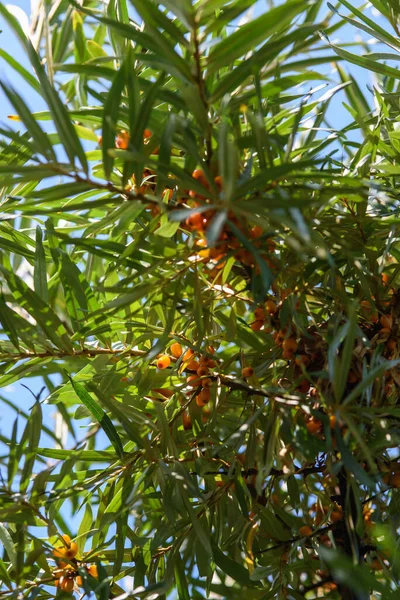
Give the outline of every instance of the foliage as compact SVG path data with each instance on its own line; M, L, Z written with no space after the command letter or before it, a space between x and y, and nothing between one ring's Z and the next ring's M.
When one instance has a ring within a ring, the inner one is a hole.
M14 111L11 128L2 113L0 148L1 388L40 376L46 391L22 409L17 399L0 396L2 404L16 411L13 426L1 429L0 538L4 547L0 561L1 597L48 598L76 593L104 598L316 598L396 598L400 565L396 544L400 496L399 430L399 246L398 229L399 90L396 63L400 51L398 6L394 0L370 0L386 24L345 0L327 10L322 1L287 0L260 11L256 0L146 0L39 2L28 35L2 3L0 15L25 48L29 68L17 62L5 47L0 55L15 71L22 85L0 84ZM350 62L374 73L374 110L348 68ZM379 43L377 52L366 42L332 43L341 27L355 27ZM331 127L341 91L351 122L340 130ZM44 110L31 114L30 95L40 94ZM42 413L51 406L56 427Z

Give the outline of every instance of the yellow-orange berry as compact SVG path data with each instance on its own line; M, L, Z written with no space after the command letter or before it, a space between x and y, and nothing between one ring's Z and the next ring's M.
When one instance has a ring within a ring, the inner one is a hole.
M194 352L190 347L185 353L183 357L183 361L185 362L189 360L194 354Z
M255 320L250 326L253 331L260 331L263 326L263 321L259 320Z
M181 357L182 353L182 348L181 346L177 341L170 346L171 355L178 359Z
M60 581L60 586L59 586L63 591L68 592L72 592L74 587L74 579L72 578L67 578L63 577Z
M299 530L300 535L306 537L310 536L313 532L313 529L309 526L305 525L300 527Z
M294 354L292 351L288 350L284 350L282 354L282 356L284 359L291 360L293 358Z
M143 135L144 139L150 139L148 138L152 137L152 133L149 129L145 129Z
M268 313L272 315L276 314L277 310L277 304L272 300L268 300L265 304L265 308Z
M243 368L241 373L243 378L247 378L252 377L253 373L254 375L254 370L252 367L248 366Z
M95 578L98 578L98 570L97 565L91 565L88 567L88 571L89 575L90 575Z
M331 429L334 429L336 425L337 420L335 415L330 415L329 418L329 425Z
M154 388L156 389L152 389L152 392L160 394L167 398L171 398L174 393L174 390L169 389L165 388Z
M169 367L171 363L171 360L169 356L167 355L163 355L159 357L157 361L157 368L163 370L161 369L165 369Z
M117 148L126 150L127 149L129 145L130 137L129 133L125 131L121 131L117 136L116 141L116 146Z
M200 393L196 397L196 403L199 407L203 407L204 406L209 402L210 398L210 390L207 388L203 388Z

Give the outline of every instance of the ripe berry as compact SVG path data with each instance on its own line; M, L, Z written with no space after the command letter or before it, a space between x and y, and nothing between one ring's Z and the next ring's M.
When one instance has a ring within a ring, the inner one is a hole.
M287 360L291 360L293 358L294 354L292 351L288 350L284 350L282 354L282 357Z
M384 329L385 328L391 330L393 325L393 319L391 315L382 315L380 318L380 323Z
M329 418L329 425L331 429L334 429L336 425L336 422L337 420L335 415L330 415Z
M261 237L263 234L263 229L259 226L255 226L251 228L250 232L250 236L254 239Z
M209 369L205 366L199 366L196 372L199 377L202 377L208 375L209 371Z
M244 367L241 373L243 378L247 378L252 377L252 376L254 373L254 369L251 367Z
M185 362L189 360L194 354L194 352L190 347L185 353L183 357L183 361Z
M300 527L299 530L300 535L306 537L310 536L313 533L313 529L309 526L305 525L305 526Z
M343 511L341 507L337 505L335 505L334 509L331 514L330 517L331 521L334 523L341 520L343 517Z
M311 434L315 434L321 431L322 427L322 421L318 420L313 417L306 422L306 427L309 433Z
M203 407L204 406L209 402L210 398L210 390L207 388L203 388L200 393L196 397L196 403L199 407Z
M152 137L152 133L149 129L145 129L143 135L144 139L150 139L148 138Z
M213 367L214 369L217 365L216 361L213 359L208 359L207 364L208 367L212 369Z
M199 367L199 363L195 360L191 360L188 364L186 368L193 371L197 371Z
M78 547L76 543L71 541L71 537L66 534L61 536L64 541L64 545L58 547L53 550L53 556L60 558L65 558L69 560L73 559L76 555L78 551Z
M188 217L185 222L188 227L192 230L197 231L202 231L204 228L204 220L203 215L199 212L195 212Z
M157 368L163 370L161 369L165 369L169 367L171 363L171 360L169 356L167 355L163 355L159 357L157 361Z
M197 375L189 375L191 376L187 377L186 382L188 386L194 388L194 387L198 387L200 384L201 383Z
M268 300L265 304L266 311L271 315L272 315L276 314L277 310L277 304L272 300Z
M265 311L264 309L259 307L254 310L254 315L256 319L257 320L261 320L265 319L266 315Z
M177 359L181 357L182 353L182 349L181 345L177 342L176 342L172 344L170 348L171 354Z
M88 567L88 571L89 575L90 575L95 578L98 578L98 570L97 565L91 565Z
M283 350L289 352L293 353L297 351L298 346L297 342L294 337L290 337L284 340L283 339L282 346Z
M202 379L200 383L203 388L209 388L212 384L212 380L209 378L204 378L206 379Z
M260 320L255 320L250 326L253 331L260 331L263 326L264 322Z
M67 578L63 577L60 581L60 587L63 591L68 592L72 592L74 587L74 579L72 578Z
M126 150L127 149L129 145L130 137L129 133L125 131L121 131L117 136L116 141L116 146L117 148Z

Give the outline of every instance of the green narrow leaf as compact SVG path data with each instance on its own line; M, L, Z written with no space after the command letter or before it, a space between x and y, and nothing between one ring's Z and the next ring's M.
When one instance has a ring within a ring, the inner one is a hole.
M8 555L10 561L15 570L17 567L17 557L12 538L7 528L0 522L0 539Z
M89 409L92 414L97 420L114 447L118 455L122 458L124 454L122 442L112 421L100 406L90 395L86 390L84 386L76 382L68 375L68 377L72 385L75 392L84 405Z
M42 231L39 224L36 229L36 248L35 257L34 280L34 288L36 293L41 297L44 302L48 303L48 291L47 282L46 261L45 254L42 241Z

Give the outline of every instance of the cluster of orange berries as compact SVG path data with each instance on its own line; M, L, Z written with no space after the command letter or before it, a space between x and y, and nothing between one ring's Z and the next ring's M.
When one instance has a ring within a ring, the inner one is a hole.
M212 379L208 377L210 370L216 367L217 363L211 356L215 353L215 349L211 345L207 349L207 353L196 357L194 350L188 349L184 354L181 344L174 342L169 349L173 358L177 360L181 359L182 368L186 371L193 372L186 377L187 396L191 396L196 388L200 391L195 398L197 406L202 408L206 406L210 400L211 396L210 389L213 383ZM166 353L158 357L156 364L157 368L162 370L168 368L171 363L171 356ZM160 394L167 398L173 396L174 390L163 388L152 389L152 391ZM183 425L185 430L190 429L192 425L190 416L188 412L182 414ZM203 416L208 417L207 410Z
M62 545L58 546L53 550L53 554L57 562L57 567L53 572L54 582L55 586L59 587L62 591L68 592L72 592L76 586L82 586L82 579L77 570L80 563L76 558L78 551L78 546L67 534L61 535ZM96 565L84 565L89 575L94 578L98 578L98 570ZM58 559L65 559L64 561Z
M199 259L209 264L211 268L207 274L212 277L219 278L228 256L233 255L237 261L246 266L259 268L252 253L245 248L241 247L241 242L233 232L226 225L222 230L215 246L208 247L206 236L207 229L216 211L211 209L194 212L186 219L185 226L190 232L195 232L200 236L196 244L202 248L198 253ZM240 221L235 214L229 211L228 218L246 237L252 238L255 245L259 246L265 243L262 239L263 231L261 227L255 226L250 229L245 220ZM188 193L192 201L192 208L204 206L209 200L191 189ZM202 169L195 169L191 176L200 182L209 191L210 185ZM214 181L217 191L222 191L223 182L221 176L215 176ZM276 249L273 240L266 240L265 245L270 254ZM276 268L269 256L263 256L270 268Z

